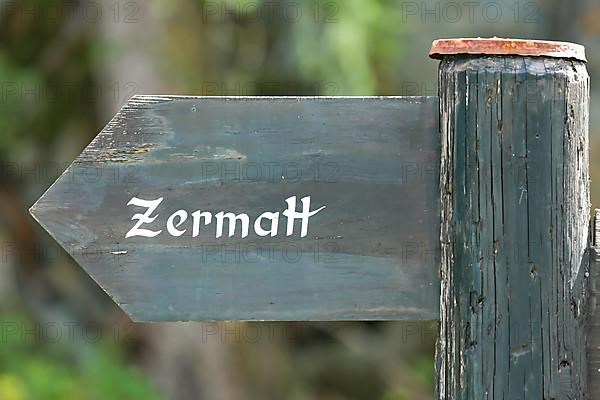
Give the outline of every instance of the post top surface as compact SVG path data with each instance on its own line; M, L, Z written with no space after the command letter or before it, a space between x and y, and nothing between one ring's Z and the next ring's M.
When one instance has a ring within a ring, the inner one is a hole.
M429 55L431 58L440 59L448 55L472 54L473 55L508 55L531 56L547 57L573 59L586 62L585 49L582 45L566 42L538 40L514 39L498 38L494 37L492 38L470 38L440 39L433 41Z

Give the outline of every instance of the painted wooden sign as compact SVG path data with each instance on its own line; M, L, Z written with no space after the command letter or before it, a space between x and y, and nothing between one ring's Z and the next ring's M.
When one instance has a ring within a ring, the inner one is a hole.
M220 320L414 320L439 318L439 160L438 99L433 97L337 98L231 98L136 96L125 106L31 209L32 214L87 272L135 321Z
M482 38L435 40L429 55L439 59L439 98L262 98L134 97L31 209L33 215L135 321L211 320L440 320L436 363L437 399L597 398L598 270L589 260L600 255L597 220L592 244L589 227L589 83L583 46L559 42Z

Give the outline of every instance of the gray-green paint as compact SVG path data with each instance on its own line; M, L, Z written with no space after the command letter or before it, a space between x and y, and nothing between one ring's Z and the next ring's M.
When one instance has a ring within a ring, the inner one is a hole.
M139 96L132 99L31 209L33 215L95 280L135 321L220 320L431 320L439 316L438 238L439 234L439 146L437 98L415 97L393 98L222 98ZM147 200L165 196L155 225L164 228L166 217L177 209L244 212L254 217L265 211L283 210L287 196L312 196L312 210L326 204L327 208L311 218L308 237L286 236L282 221L279 236L215 238L214 225L193 239L189 233L175 239L165 232L154 238L124 237L133 225L132 214L143 210L125 206L133 195Z
M589 79L582 63L568 60L527 57L451 56L441 62L439 72L441 147L442 252L441 325L437 359L437 391L440 399L586 399L585 309L587 305L589 197L587 109Z
M600 286L600 209L596 209L594 215L594 224L591 230L593 237L593 245L591 251L591 260L589 290L590 295L589 306L587 311L588 317L587 342L588 380L588 399L595 399L600 398L600 312L599 308Z

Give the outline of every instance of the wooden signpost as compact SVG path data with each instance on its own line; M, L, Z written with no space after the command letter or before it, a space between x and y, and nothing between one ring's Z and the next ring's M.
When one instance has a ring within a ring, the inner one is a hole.
M292 98L135 96L30 210L32 215L135 321L235 320L441 320L437 364L439 399L584 399L597 393L592 370L587 381L586 328L595 303L594 290L588 291L590 272L588 141L588 79L582 46L565 43L493 39L435 41L430 56L440 59L439 97ZM587 342L598 343L592 332Z
M439 71L441 137L442 263L441 327L438 354L438 387L442 399L579 399L584 398L586 385L584 328L586 317L590 207L588 161L588 101L589 79L585 69L582 49L571 44L572 51L557 49L560 58L513 56L514 46L492 41L483 43L493 46L486 53L507 46L510 53L503 57L469 56L450 56L452 49L434 45L433 53L442 59ZM453 43L460 52L471 47L469 42Z

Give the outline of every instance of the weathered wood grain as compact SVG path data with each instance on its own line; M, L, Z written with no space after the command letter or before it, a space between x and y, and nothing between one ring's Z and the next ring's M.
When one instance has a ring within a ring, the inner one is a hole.
M439 317L439 191L438 98L223 98L135 96L31 209L32 214L93 278L135 321L216 320L431 320ZM164 229L166 217L178 209L189 210L247 212L253 219L261 212L285 209L284 198L311 195L312 209L326 204L327 208L311 219L308 237L291 236L261 237L254 235L217 238L207 226L197 238L161 234L153 238L133 237L125 239L134 212L144 211L125 206L133 196L148 199L164 197L155 226Z
M588 100L589 80L583 62L537 57L447 56L441 61L439 75L441 146L442 247L441 326L437 359L437 391L440 399L585 399L587 383L585 327L589 269L588 228L590 214L588 160Z
M593 235L593 245L591 251L592 262L590 267L589 288L590 298L588 312L588 337L587 350L588 372L588 399L595 399L600 398L600 297L600 209L596 209L594 215L594 223L590 233Z

